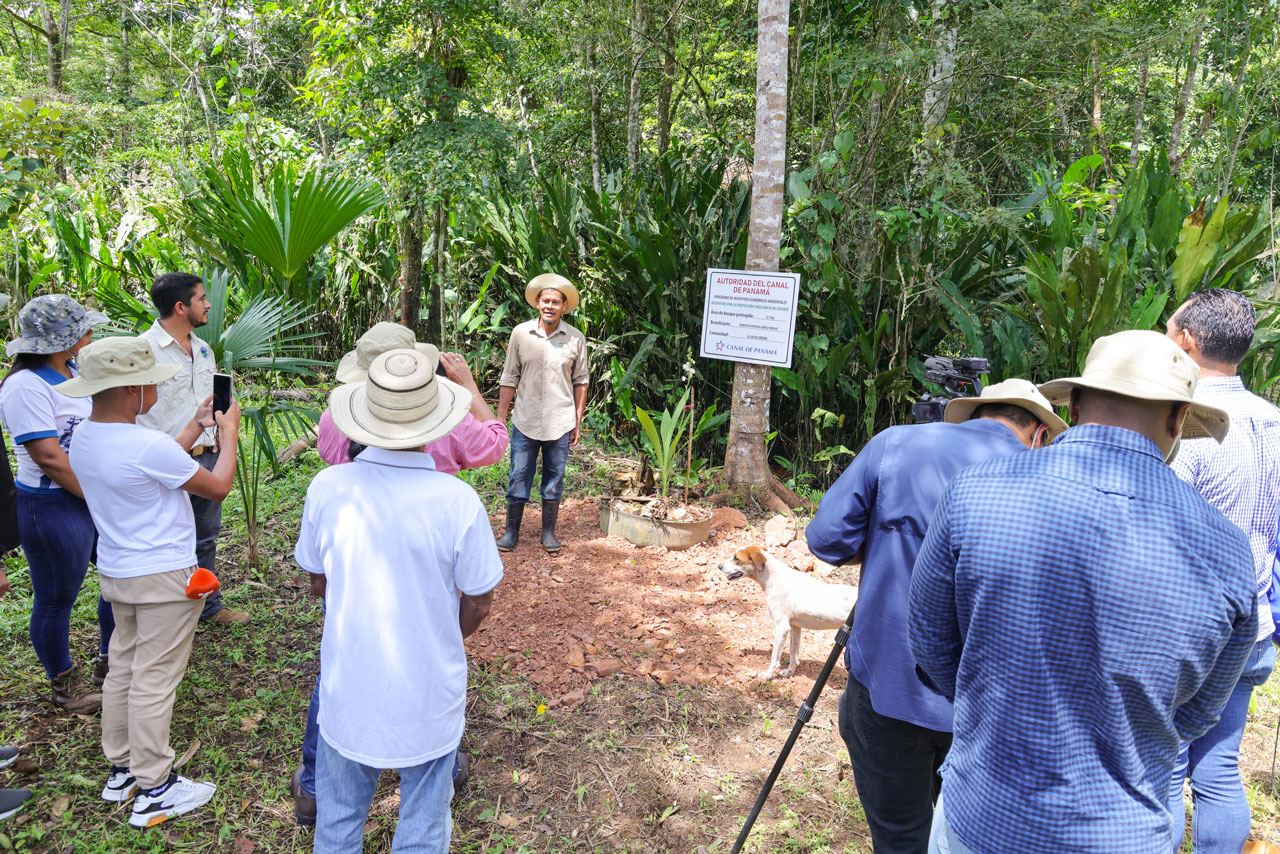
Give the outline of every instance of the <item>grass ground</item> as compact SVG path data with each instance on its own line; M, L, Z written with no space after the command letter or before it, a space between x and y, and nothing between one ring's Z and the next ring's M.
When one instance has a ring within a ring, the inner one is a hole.
M26 634L31 588L21 553L4 559L15 589L0 605L0 743L20 744L27 762L0 774L0 785L30 787L36 800L0 827L0 850L38 854L115 854L119 852L309 852L312 832L295 826L286 783L299 754L305 711L316 668L322 615L291 555L305 484L322 465L309 453L262 489L260 515L264 521L259 564L246 565L244 514L235 496L226 505L219 568L229 604L251 611L255 621L243 627L199 629L187 677L179 689L171 741L190 776L217 782L220 791L209 807L144 833L129 829L126 812L97 798L105 775L96 720L59 715L39 695L46 689ZM454 851L492 854L519 852L727 852L792 724L805 683L798 679L747 692L716 685L660 685L649 677L622 676L596 682L573 710L549 709L536 684L507 670L473 666L464 745L475 765L474 777L455 802ZM751 851L869 853L871 847L835 723L836 690L827 690L787 766L748 846ZM1269 783L1273 725L1280 713L1279 680L1261 690L1246 738L1243 765L1254 811L1256 836L1280 839L1276 796ZM366 851L389 852L398 802L393 772L385 773L366 828ZM90 574L73 617L73 650L87 664L96 645L95 581ZM585 451L572 457L568 485L572 494L599 492L605 467ZM501 507L505 470L500 467L468 476L492 509Z

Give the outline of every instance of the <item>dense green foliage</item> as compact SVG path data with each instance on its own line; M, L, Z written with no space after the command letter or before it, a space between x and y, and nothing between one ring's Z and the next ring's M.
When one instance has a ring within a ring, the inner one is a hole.
M743 265L749 208L754 99L755 5L724 0L634 0L587 4L491 0L291 0L229 4L46 4L59 44L54 51L40 3L1 2L0 50L0 289L21 301L57 289L100 303L126 328L146 321L145 284L160 270L192 268L226 283L224 330L286 339L253 355L216 340L247 363L278 371L336 358L372 321L409 316L424 339L467 352L483 386L495 384L507 330L528 315L522 282L544 270L569 274L585 294L574 318L595 348L589 430L642 444L634 411L671 408L687 388L681 366L699 339L705 269ZM775 370L772 457L782 469L824 480L874 431L907 418L926 352L987 355L997 374L1041 379L1076 370L1094 337L1128 326L1158 327L1190 290L1218 284L1250 293L1266 320L1246 372L1256 389L1276 380L1275 162L1280 123L1280 28L1273 5L1225 0L1127 3L940 0L893 3L796 0L791 9L790 142L782 265L803 278L794 366ZM728 401L731 363L699 360L692 387L700 405ZM698 454L717 459L715 430L698 439Z

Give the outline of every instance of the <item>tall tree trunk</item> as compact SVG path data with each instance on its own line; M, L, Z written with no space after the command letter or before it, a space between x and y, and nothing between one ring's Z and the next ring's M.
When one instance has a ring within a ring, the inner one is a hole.
M1168 154L1171 170L1176 174L1183 160L1179 155L1184 124L1198 68L1198 59L1203 31L1206 19L1202 13L1197 19L1193 33L1190 51L1188 55L1186 72L1171 123Z
M1146 100L1148 92L1149 56L1144 52L1140 61L1138 98L1135 106L1134 127L1129 158L1129 167L1132 171L1137 165L1140 158L1140 152Z
M671 102L676 70L675 12L673 7L668 12L664 27L664 57L662 77L658 98L658 151L660 155L665 154L669 146L671 123Z
M601 190L602 157L600 133L600 120L601 98L598 80L597 45L593 40L590 48L589 57L589 63L591 76L590 89L590 120L591 142L591 160L593 187L598 194Z
M414 203L409 209L408 214L398 223L398 249L400 257L400 323L415 331L419 322L422 285L423 213L420 205Z
M627 128L627 146L628 164L634 170L639 160L641 75L644 49L643 41L645 22L644 0L632 0L631 41L631 59L632 63L629 96Z
M63 68L64 46L63 35L64 29L55 18L47 0L40 0L40 9L47 46L47 80L49 87L58 92L63 91Z
M528 156L532 171L535 177L541 179L535 156L535 151L527 113L527 105L530 98L530 92L528 88L522 85L517 88L516 93L520 108L521 124L525 133Z
M425 340L443 349L445 345L443 334L444 322L444 292L446 283L447 263L448 197L446 193L445 198L437 202L435 208L432 234L434 279L430 294L428 309L428 319Z
M929 69L923 100L923 135L927 141L932 141L949 110L950 97L957 61L957 28L955 24L956 11L950 0L933 0L933 18L936 30L935 45L935 58Z
M752 199L746 262L747 270L778 271L782 215L785 203L783 190L786 152L789 0L758 0L757 88ZM724 464L724 477L730 485L755 485L771 496L770 488L774 480L768 466L764 439L768 431L771 387L771 367L738 362L735 366L729 435Z

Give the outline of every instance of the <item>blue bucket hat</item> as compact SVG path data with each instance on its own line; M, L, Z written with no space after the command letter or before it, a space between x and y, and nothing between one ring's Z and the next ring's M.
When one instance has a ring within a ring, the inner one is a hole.
M13 356L21 353L42 354L53 354L72 347L93 327L109 322L109 318L101 312L87 310L73 298L58 294L38 296L24 305L19 314L21 336L6 345L6 355Z

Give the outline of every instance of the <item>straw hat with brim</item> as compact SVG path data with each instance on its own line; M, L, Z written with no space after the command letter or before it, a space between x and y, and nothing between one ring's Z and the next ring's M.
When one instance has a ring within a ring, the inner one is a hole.
M1229 430L1229 416L1225 411L1192 400L1200 369L1194 361L1166 336L1155 331L1129 330L1098 339L1090 349L1082 376L1056 380L1040 385L1040 390L1054 405L1067 405L1073 388L1095 389L1141 400L1191 403L1191 409L1185 421L1182 435L1184 439L1211 437L1221 442Z
M960 423L970 419L975 409L985 404L1012 404L1025 409L1046 425L1051 439L1067 429L1068 425L1054 413L1050 403L1030 381L1015 378L984 388L980 396L955 399L947 404L943 419L950 423Z
M83 398L115 387L153 385L171 379L179 371L179 366L172 364L157 364L151 347L144 339L133 337L111 337L92 342L81 350L77 358L78 376L54 386L57 391L70 397Z
M339 431L352 440L370 446L387 449L411 448L442 438L462 422L470 408L473 397L471 391L436 375L434 365L428 357L414 349L397 349L378 356L370 367L367 380L342 386L332 392L329 402L330 415Z
M59 294L37 296L24 305L19 314L20 337L6 344L7 355L12 356L22 353L45 355L61 352L73 346L95 326L109 322L107 315L86 309L71 297Z
M571 312L576 309L579 303L579 293L575 286L566 278L557 274L548 273L535 276L526 286L525 296L529 305L536 308L539 295L546 289L554 289L560 291L564 296L566 303L565 313Z
M416 342L413 331L404 325L384 321L376 324L358 339L356 349L344 355L337 366L336 379L342 383L351 383L366 380L371 363L379 356L394 349L416 349L430 360L433 372L439 362L439 350L434 345Z

